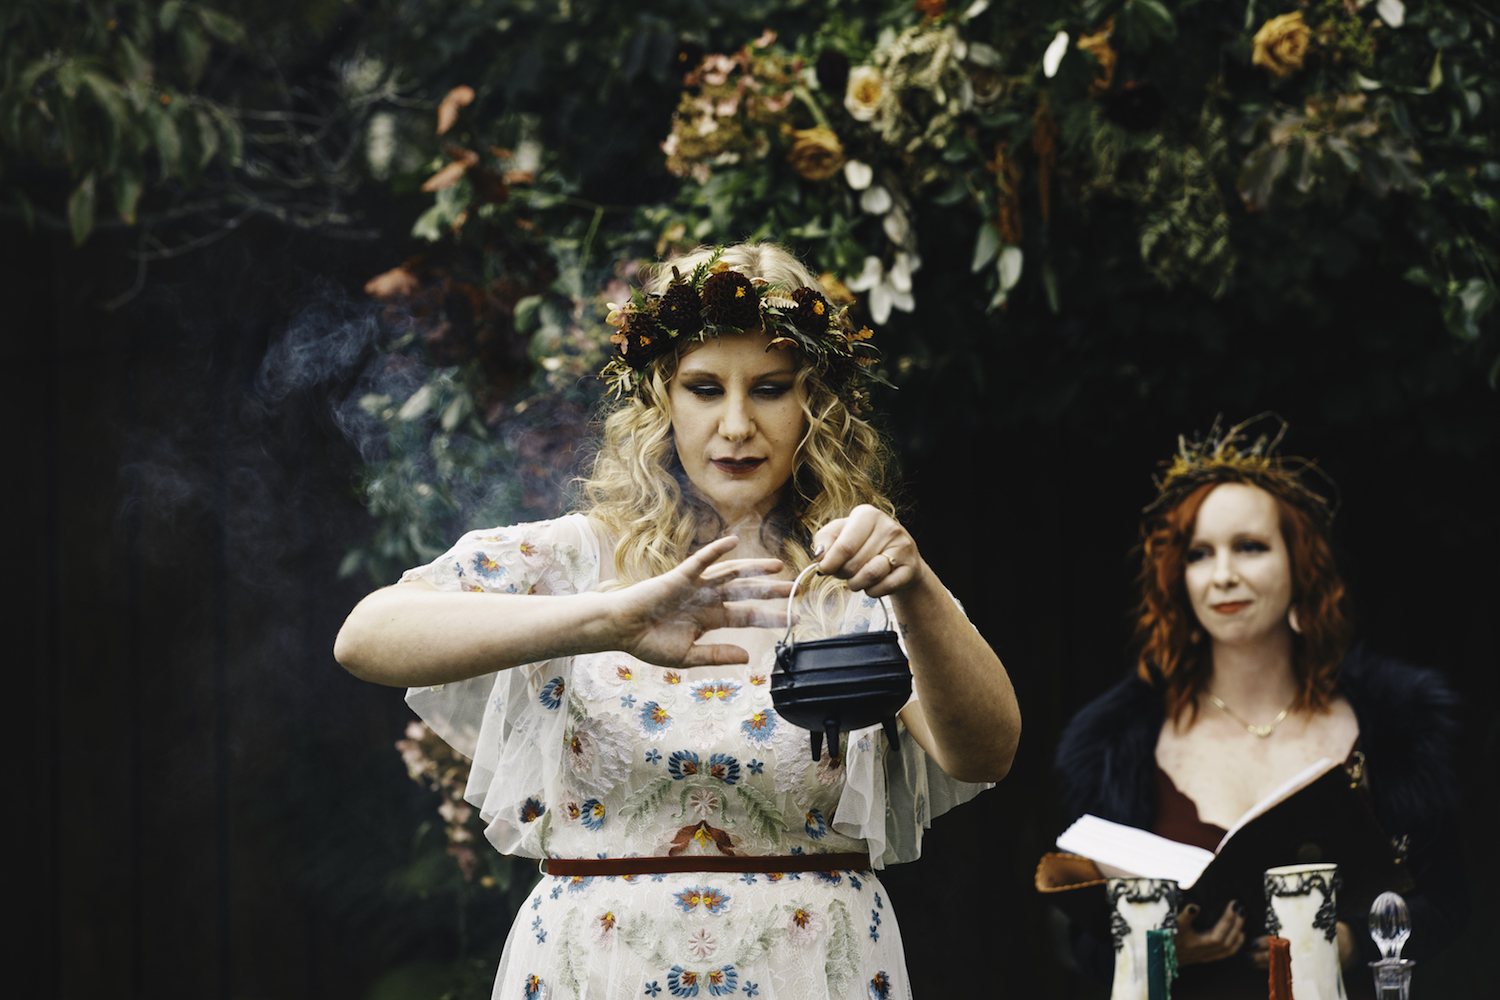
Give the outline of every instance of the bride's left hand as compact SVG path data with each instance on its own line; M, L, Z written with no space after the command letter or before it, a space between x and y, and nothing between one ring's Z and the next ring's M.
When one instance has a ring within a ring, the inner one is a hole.
M847 580L850 589L878 598L905 590L920 582L926 574L926 568L915 542L898 520L870 505L858 505L845 517L829 522L813 536L814 551L823 553L819 561L821 571Z

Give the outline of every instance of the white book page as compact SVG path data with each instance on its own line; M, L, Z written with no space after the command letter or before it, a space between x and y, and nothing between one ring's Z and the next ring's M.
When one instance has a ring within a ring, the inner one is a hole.
M1289 779L1244 813L1226 833L1217 846L1214 853L1217 854L1234 835L1249 822L1318 779L1339 764L1325 756Z
M1057 839L1057 847L1066 852L1090 858L1108 876L1163 878L1175 881L1183 888L1189 888L1213 859L1214 853L1202 848L1170 840L1144 830L1112 822L1093 815L1083 815Z

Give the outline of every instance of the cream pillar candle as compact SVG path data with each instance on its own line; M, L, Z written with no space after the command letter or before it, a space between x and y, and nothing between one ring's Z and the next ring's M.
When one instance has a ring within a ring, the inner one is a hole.
M1178 884L1172 880L1140 878L1109 878L1106 884L1107 897L1111 907L1111 933L1115 957L1115 965L1111 1000L1149 1000L1148 970L1147 932L1151 930L1175 930L1179 895Z
M1266 933L1287 939L1290 943L1292 989L1297 1000L1344 1000L1346 995L1339 965L1336 929L1336 892L1339 882L1337 866L1328 863L1276 867L1265 871Z

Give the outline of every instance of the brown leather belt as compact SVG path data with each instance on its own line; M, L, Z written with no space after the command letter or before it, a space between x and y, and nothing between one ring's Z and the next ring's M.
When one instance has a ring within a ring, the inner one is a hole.
M870 855L862 853L820 853L779 856L712 856L644 857L592 859L543 859L538 867L544 874L567 877L636 875L691 872L741 873L826 872L845 870L862 871L871 870Z

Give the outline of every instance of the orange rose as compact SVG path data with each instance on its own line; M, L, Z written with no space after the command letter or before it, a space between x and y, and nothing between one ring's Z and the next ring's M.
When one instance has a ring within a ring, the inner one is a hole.
M1252 62L1265 68L1278 79L1284 79L1301 68L1312 34L1311 29L1304 22L1302 13L1298 11L1272 18L1262 25L1254 37Z
M843 165L845 161L843 148L836 134L828 127L818 126L813 128L793 131L793 145L787 157L788 161L801 176L812 181L824 181L833 176Z

